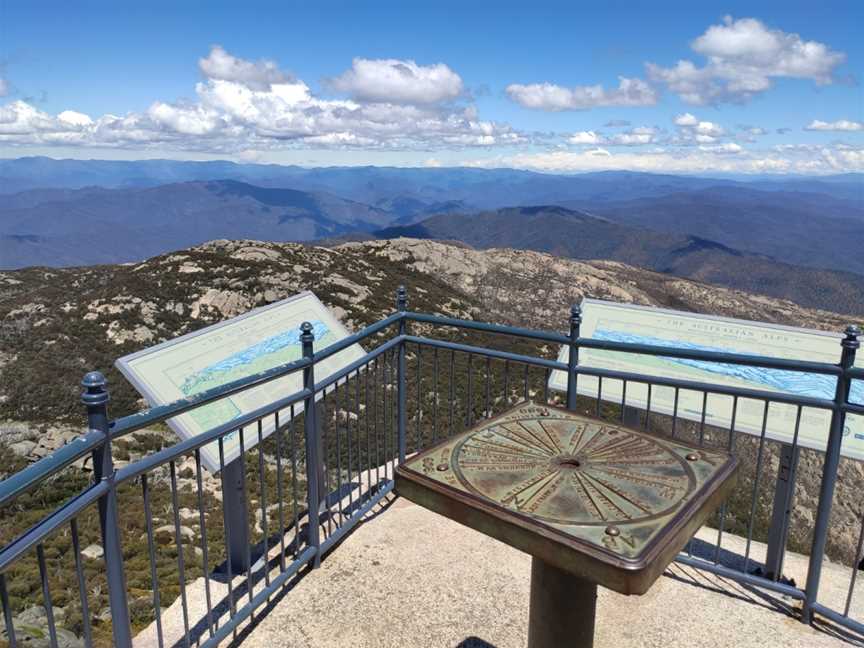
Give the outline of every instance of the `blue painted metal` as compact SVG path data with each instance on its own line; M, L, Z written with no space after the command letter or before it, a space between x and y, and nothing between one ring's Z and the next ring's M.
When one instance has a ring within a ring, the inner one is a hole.
M842 408L848 401L851 384L847 371L853 366L857 350L860 346L859 337L861 333L857 326L848 326L841 344L842 349L839 367L843 372L836 382L835 401L838 407L832 415L820 489L820 495L814 527L814 535L811 548L806 587L806 596L802 612L802 622L813 623L814 604L817 604L822 567L827 540L828 528L836 483L846 414Z
M577 396L578 392L577 385L578 376L577 371L579 347L578 342L582 318L581 308L577 305L571 306L570 322L568 366L567 379L567 408L572 411L575 411L577 406Z
M83 392L80 399L86 405L89 429L102 432L106 437L105 442L93 451L94 482L104 482L107 486L107 491L98 501L101 534L103 543L109 603L111 614L114 645L119 648L131 648L132 640L122 548L121 544L118 505L107 410L107 403L109 399L106 380L100 372L87 373L82 381Z
M315 551L313 564L313 568L320 567L320 527L319 514L321 499L319 490L321 486L319 482L319 466L323 458L320 455L320 432L316 422L317 410L314 396L315 392L315 384L314 363L310 363L303 371L303 384L307 395L304 401L304 424L306 463L308 520L307 533L307 545ZM313 353L314 334L312 325L308 322L304 322L301 326L301 340L303 357L311 360Z
M384 389L385 465L394 457L404 460L406 452L407 384L406 343L434 348L435 394L438 390L438 348L450 351L450 421L453 425L455 353L486 357L486 400L488 413L490 400L489 359L505 361L505 393L509 391L510 363L552 370L568 372L567 406L575 409L578 377L584 375L661 386L719 394L754 399L769 403L783 403L832 411L832 420L806 591L720 565L680 555L681 563L805 601L804 621L811 621L815 612L860 633L864 625L818 603L818 584L839 457L839 439L845 413L864 414L864 404L848 403L849 381L864 379L864 368L852 368L859 331L850 327L843 342L843 358L839 365L670 348L580 338L581 314L577 306L571 309L569 335L408 312L404 286L398 291L396 313L333 345L314 353L312 328L307 322L301 327L302 359L187 399L108 422L104 378L99 374L87 374L83 399L88 408L89 432L0 484L0 506L7 503L92 451L97 481L0 550L0 576L16 560L89 506L99 503L115 644L126 647L131 643L117 514L116 487L222 438L239 427L260 424L261 420L303 402L307 482L308 490L305 535L307 546L301 551L295 472L292 468L295 528L298 536L293 549L294 561L286 565L281 551L279 576L265 579L265 587L256 594L249 590L249 602L238 609L232 593L229 620L214 622L208 604L208 645L219 644L305 564L319 565L322 555L336 545L374 505L391 492L392 482L386 479L369 488L361 507L359 499L333 532L322 540L320 510L324 458L318 408L313 397L355 373L358 388L354 409L359 413L359 371L366 370L366 462L372 454L368 416L375 408L374 426L377 430L377 364L391 352L396 356L385 368L385 380L395 363L396 398L390 398ZM580 366L578 353L581 347L754 366L838 376L837 392L833 400L640 375ZM297 371L303 371L303 389L229 423L150 455L115 471L111 458L111 439ZM570 346L571 352L567 363L480 347L409 335L406 327L410 320ZM348 347L396 325L396 334L360 359L315 385L315 364ZM373 401L369 402L369 362L375 361ZM389 429L396 422L397 448L386 448ZM234 556L242 572L250 543L246 541L244 551ZM11 615L3 586L4 617ZM380 453L378 432L374 432L375 456ZM291 431L291 468L296 467ZM228 522L235 534L244 524ZM437 435L437 397L433 424ZM358 446L356 464L362 454Z
M400 464L404 463L406 457L407 435L407 392L406 377L407 373L406 364L406 351L405 338L407 334L407 319L403 317L399 322L399 336L401 340L398 347L397 384L397 395L398 399L397 412L398 455ZM407 310L407 293L404 285L398 288L396 300L397 312L404 314Z

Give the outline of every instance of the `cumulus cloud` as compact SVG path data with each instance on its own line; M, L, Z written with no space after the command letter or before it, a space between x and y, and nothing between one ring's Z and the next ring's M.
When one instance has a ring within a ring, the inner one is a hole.
M814 120L808 125L804 127L804 130L811 131L835 131L842 132L859 131L864 130L864 123L856 121L846 120L845 119L832 122L827 122L819 120Z
M821 85L832 84L835 69L845 61L845 54L832 50L823 43L804 40L797 34L770 28L756 18L733 19L727 15L722 24L712 26L691 43L692 51L707 58L703 67L689 60L679 60L673 67L663 67L654 63L646 63L649 80L665 85L688 103L696 105L715 104L726 102L744 102L772 87L774 78L809 79Z
M407 104L432 104L457 99L463 92L463 83L461 77L446 65L442 63L425 66L418 65L414 60L379 59L375 60L355 58L352 63L352 67L339 76L328 80L327 84L334 90L348 94L359 101L381 102Z
M268 90L272 84L286 83L292 79L291 75L280 71L275 62L265 59L254 62L241 59L231 55L218 45L214 45L206 58L199 59L199 69L205 78L239 83L256 90Z
M732 143L723 146L670 150L663 148L639 152L628 148L614 151L604 148L585 150L557 150L480 158L468 162L468 166L487 167L509 167L551 172L577 172L619 169L664 173L788 173L821 174L864 170L864 150L850 149L839 147L814 147L799 151L751 151Z
M683 113L685 114L677 115L673 120L676 125L685 127L696 126L699 120L693 115L689 113Z
M625 146L640 146L654 143L657 141L658 129L652 127L642 126L637 127L625 132L617 133L608 136L594 131L583 131L572 134L567 140L570 144L577 145L596 145Z
M580 86L569 88L549 83L526 84L512 84L506 87L506 92L510 99L527 108L550 111L583 110L607 106L648 106L656 104L659 96L656 90L641 79L619 77L618 88L606 90L602 85Z
M428 103L432 97L451 100L458 94L454 85L433 81L448 76L428 72L437 66L425 67L426 80L410 84L399 93L391 80L377 86L382 100L372 101L377 92L368 89L363 99L326 99L315 95L306 83L283 72L272 61L248 61L234 56L217 46L199 64L206 78L195 86L195 100L178 102L156 101L146 110L121 116L109 114L93 117L69 109L53 116L22 100L0 105L0 144L19 146L75 146L174 149L223 154L310 147L401 150L457 149L525 143L528 137L507 125L479 118L475 106L449 101L445 104ZM365 69L355 61L354 71ZM390 82L393 93L383 91Z

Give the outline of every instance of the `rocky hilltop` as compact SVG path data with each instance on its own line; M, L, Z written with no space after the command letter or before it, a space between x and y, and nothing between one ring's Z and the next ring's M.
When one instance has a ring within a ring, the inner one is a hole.
M400 283L407 285L412 310L561 331L566 329L570 305L588 297L837 331L849 324L847 316L802 307L792 302L704 284L608 261L572 261L537 252L508 249L473 250L462 245L428 240L398 239L323 245L219 240L137 263L62 269L37 268L0 272L0 456L7 457L0 468L0 478L67 442L82 430L83 412L78 400L79 382L85 371L97 369L109 375L112 416L119 416L143 407L140 397L113 368L115 358L306 290L312 290L351 328L356 330L392 312L394 292ZM852 561L860 525L860 491L864 474L858 462L842 461L829 550L832 556ZM790 543L795 550L808 550L824 455L804 450L801 461ZM738 497L730 503L727 528L745 534L751 504L758 444L756 438L740 434L736 443L745 468ZM754 537L765 537L776 475L778 447L768 442L757 499ZM117 449L119 463L163 446L172 436L164 430L147 430ZM38 506L51 507L52 497L17 512L23 522L38 513ZM557 350L536 344L530 351L553 356ZM20 593L21 605L30 600L28 592Z

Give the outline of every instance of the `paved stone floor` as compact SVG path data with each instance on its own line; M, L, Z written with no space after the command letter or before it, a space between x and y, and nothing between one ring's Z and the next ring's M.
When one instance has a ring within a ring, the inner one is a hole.
M270 605L226 644L248 648L390 648L518 648L526 643L530 564L529 556L399 498L372 514L324 560L319 570L305 572L285 594L273 598ZM600 589L595 645L599 648L712 646L812 648L857 644L833 627L810 628L792 617L798 602L674 563L644 597L628 597ZM849 572L838 565L825 564L822 587L824 602L839 605L844 600ZM178 600L164 616L165 639L179 640L182 634ZM786 573L802 584L806 570L806 558L791 553L787 558ZM200 581L189 588L191 618L203 618ZM744 540L727 534L722 542L725 550L744 555ZM138 636L137 646L155 645L152 628ZM697 537L709 542L716 540L716 531L704 528ZM864 601L853 606L852 617L864 618ZM764 553L764 546L755 542L751 550L758 561ZM221 598L217 587L213 600Z

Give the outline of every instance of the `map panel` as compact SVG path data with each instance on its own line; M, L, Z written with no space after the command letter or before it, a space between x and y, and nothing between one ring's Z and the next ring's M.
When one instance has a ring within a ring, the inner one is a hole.
M839 361L841 335L819 331L595 300L585 298L582 305L582 322L580 333L583 337L604 340L834 363ZM579 365L659 376L828 399L833 399L837 379L832 376L676 358L670 358L582 348L579 352ZM825 450L830 420L829 411L803 408L798 439L799 445L819 450ZM792 444L797 414L796 406L772 403L767 417L766 438ZM761 436L764 416L763 402L740 398L734 420L737 431ZM864 460L864 417L848 415L841 452L849 458ZM733 397L709 394L705 415L706 424L728 428L732 423ZM681 389L676 410L681 418L702 421L703 393ZM650 411L672 415L675 410L675 391L672 387L652 386ZM647 409L648 386L627 383L627 406ZM603 381L602 399L620 404L623 396L622 381L607 379ZM599 379L583 375L578 378L578 393L597 398ZM552 371L549 383L551 389L566 391L567 379L565 371ZM853 381L849 400L864 404L864 381ZM566 363L569 357L569 348L563 346L558 361Z
M300 359L302 355L299 326L307 320L313 325L315 352L323 349L348 336L348 332L311 291L295 296L122 358L115 365L145 397L151 406L164 405ZM302 389L302 371L225 398L169 420L169 424L182 439L187 439L226 423ZM358 343L316 364L316 381L323 380L366 353ZM201 460L212 473L220 469L218 442L202 447ZM239 455L239 432L235 431L223 437L224 462L228 463ZM258 442L257 427L244 432L244 448L249 449ZM263 422L262 439L275 430L274 417L268 417ZM302 402L294 406L295 414L303 410Z

